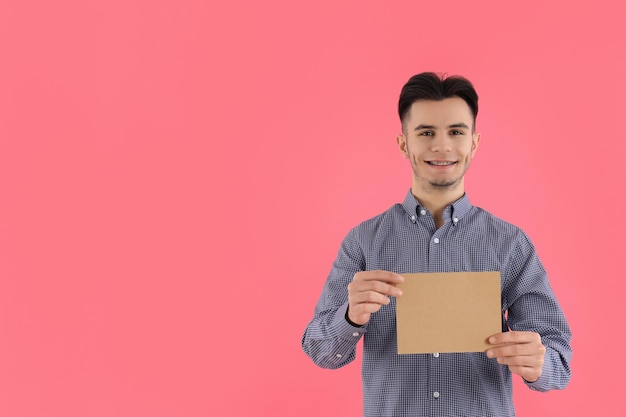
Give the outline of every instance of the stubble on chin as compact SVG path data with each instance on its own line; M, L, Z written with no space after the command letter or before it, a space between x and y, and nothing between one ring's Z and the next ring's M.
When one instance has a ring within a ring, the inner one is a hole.
M438 190L445 191L448 189L453 189L457 185L460 180L461 179L457 180L453 180L446 182L430 182L429 184L434 188Z
M423 182L424 187L429 189L424 191L427 191L438 193L446 193L453 192L462 187L463 181L463 176L451 179L445 179L435 180L431 179Z

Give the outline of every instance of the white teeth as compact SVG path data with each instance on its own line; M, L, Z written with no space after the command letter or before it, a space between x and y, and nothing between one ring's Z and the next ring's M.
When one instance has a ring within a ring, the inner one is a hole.
M427 163L434 165L451 165L455 163L451 161L450 161L430 161Z

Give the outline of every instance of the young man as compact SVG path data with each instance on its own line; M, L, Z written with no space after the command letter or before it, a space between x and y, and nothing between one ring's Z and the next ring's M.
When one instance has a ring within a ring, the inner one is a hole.
M353 361L357 342L363 337L362 377L364 396L365 416L482 416L504 417L515 415L512 399L512 379L514 374L522 378L530 389L541 391L564 388L570 380L571 333L562 311L550 287L546 273L531 242L522 230L471 204L464 190L464 176L478 148L480 136L475 130L478 97L471 83L462 77L440 77L432 73L421 73L410 78L401 91L399 106L402 134L396 138L401 155L409 160L412 168L412 185L403 202L353 228L343 241L316 308L313 319L307 327L302 340L303 349L317 365L326 368L339 368ZM493 346L485 352L438 354L397 354L395 298L403 295L395 285L404 281L399 273L461 271L501 271L503 332L492 336L488 340Z

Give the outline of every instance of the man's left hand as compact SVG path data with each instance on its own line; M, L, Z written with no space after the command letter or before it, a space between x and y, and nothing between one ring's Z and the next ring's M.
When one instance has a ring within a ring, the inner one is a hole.
M486 353L489 358L495 358L501 365L507 365L511 372L520 376L528 382L534 382L538 380L541 375L546 349L542 343L540 335L534 332L518 331L510 331L493 335L488 338L488 342L495 346L488 349Z

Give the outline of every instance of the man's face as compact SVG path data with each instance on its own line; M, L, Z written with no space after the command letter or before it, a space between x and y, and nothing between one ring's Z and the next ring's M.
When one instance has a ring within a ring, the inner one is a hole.
M412 104L403 126L403 134L397 137L399 148L403 155L410 160L413 172L413 189L418 189L424 191L443 191L463 189L463 178L477 149L480 135L473 132L473 117L470 109L463 99L456 97L452 97L441 101L421 100Z

